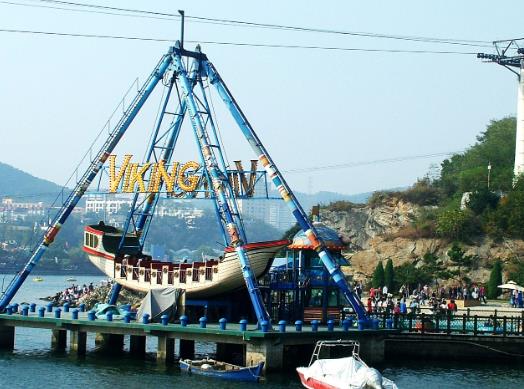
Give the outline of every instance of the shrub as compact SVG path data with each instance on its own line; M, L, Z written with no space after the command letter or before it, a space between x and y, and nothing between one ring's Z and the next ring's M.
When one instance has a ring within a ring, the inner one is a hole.
M399 192L399 198L407 202L423 206L433 205L437 205L441 197L440 192L438 188L431 184L429 178L423 178L425 179L420 179L410 188L402 192Z
M392 292L394 288L394 272L393 263L391 258L389 258L386 264L386 266L384 270L384 283L387 287L389 292L392 293Z
M497 260L495 263L491 272L487 287L487 296L489 299L493 299L497 298L500 294L500 289L496 286L502 284L502 264L500 260Z
M384 268L382 262L379 262L376 267L373 274L372 280L372 284L373 288L378 288L383 286L385 282L385 273Z
M452 209L448 209L439 213L437 217L437 222L436 231L441 237L450 239L463 241L479 233L481 229L478 221L470 211L466 210Z

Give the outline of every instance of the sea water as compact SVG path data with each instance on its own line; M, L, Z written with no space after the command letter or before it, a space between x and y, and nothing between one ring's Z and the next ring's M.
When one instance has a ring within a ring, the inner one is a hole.
M85 357L80 357L68 352L50 352L50 330L16 328L15 351L0 352L0 388L142 388L165 388L188 387L192 389L233 388L246 388L246 384L219 381L215 379L196 376L189 376L181 372L174 366L160 366L155 363L156 342L152 336L148 341L147 347L148 353L145 359L135 359L125 352L116 356L105 355L95 350L93 335L88 336L88 349ZM444 362L418 360L387 363L378 367L384 375L396 382L400 389L500 389L517 389L524 388L524 365L516 363L495 364L488 359L482 363ZM23 285L13 302L34 302L38 304L46 304L38 299L53 295L71 285L66 276L51 276L47 275L42 282L33 282L31 276ZM298 376L293 372L268 375L264 383L258 384L262 388L274 389L281 388L302 388ZM74 276L78 285L101 282L105 278L93 276ZM197 343L197 352L204 354L213 348L209 344ZM12 276L7 276L5 280L6 286Z

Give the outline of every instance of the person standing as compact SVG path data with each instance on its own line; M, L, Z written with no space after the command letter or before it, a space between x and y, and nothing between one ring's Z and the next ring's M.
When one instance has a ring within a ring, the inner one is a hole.
M485 288L482 284L479 288L479 299L481 302L483 301L485 305L487 302L485 292Z

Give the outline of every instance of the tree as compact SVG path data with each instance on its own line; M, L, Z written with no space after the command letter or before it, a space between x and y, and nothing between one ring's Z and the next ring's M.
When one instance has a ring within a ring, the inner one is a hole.
M422 271L434 280L435 284L439 285L438 284L438 279L447 279L451 276L451 272L447 268L442 260L436 255L428 251L424 254L423 258L423 262Z
M378 288L384 286L385 280L384 268L382 264L382 262L379 262L376 267L373 274L372 280L372 284L373 288Z
M417 268L414 263L410 262L401 265L395 268L395 281L397 285L404 285L410 290L419 285L417 284L427 284L431 282L432 278L421 268Z
M480 215L487 209L495 209L499 201L499 196L486 188L471 193L468 204L467 203L468 208L472 210L476 215Z
M513 280L519 285L524 285L524 263L519 257L515 256L508 261L505 266L508 277L509 280Z
M479 231L478 226L470 210L450 209L445 209L437 215L437 225L436 230L439 235L445 238L456 240L465 240Z
M465 255L465 251L455 242L447 253L448 256L453 265L457 267L456 271L454 273L458 278L460 280L466 279L463 275L462 270L464 268L468 268L472 265L474 261L478 260L478 256L474 255Z
M502 264L500 260L497 260L494 264L493 268L491 272L487 287L487 295L488 299L493 299L497 298L500 294L500 289L496 286L502 284Z
M388 291L392 292L394 288L394 276L395 276L394 272L393 263L391 258L389 258L386 264L386 266L384 272L384 284L388 287Z

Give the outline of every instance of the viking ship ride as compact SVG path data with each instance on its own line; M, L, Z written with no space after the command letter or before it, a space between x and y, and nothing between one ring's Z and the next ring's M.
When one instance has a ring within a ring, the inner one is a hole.
M234 248L230 247L225 248L224 255L213 260L188 263L175 263L152 260L151 256L142 254L138 249L138 238L132 233L126 234L122 250L115 256L123 234L122 230L102 223L85 227L83 249L88 255L90 261L105 274L123 286L127 288L139 291L170 287L185 289L187 298L202 298L214 296L240 288L245 284L238 256ZM261 277L267 272L278 250L290 243L286 239L266 242L250 243L243 246L249 256L252 270L257 278Z
M53 205L57 210L46 231L34 247L22 270L16 274L7 287L0 295L0 312L4 310L53 242L92 183L105 194L129 194L131 198L129 210L121 230L104 224L92 225L85 228L83 247L92 262L107 275L115 280L108 302L112 305L116 304L122 286L141 291L169 287L185 289L189 298L203 298L227 292L244 286L250 298L258 322L271 322L257 280L269 266L277 251L289 242L280 240L254 243L247 237L243 221L245 211L238 202L257 198L266 199L272 197L267 185L272 184L330 275L360 319L367 323L367 314L357 295L353 291L328 248L245 115L215 66L197 45L194 51L185 50L182 41L177 41L161 58L145 82L135 90L133 85L84 155ZM223 256L211 261L178 264L153 260L143 249L158 201L163 196L170 199L211 199L225 248ZM143 158L140 163L132 161L133 154L125 154L119 166L114 150L126 136L128 130L151 96L159 97L160 101ZM256 159L251 161L251 169L245 169L239 160L230 163L225 152L225 146L212 102L213 94L221 100L228 115L236 125L238 139L243 138L251 148ZM190 161L183 164L172 159L183 145L176 149L185 118L195 143L198 162Z

